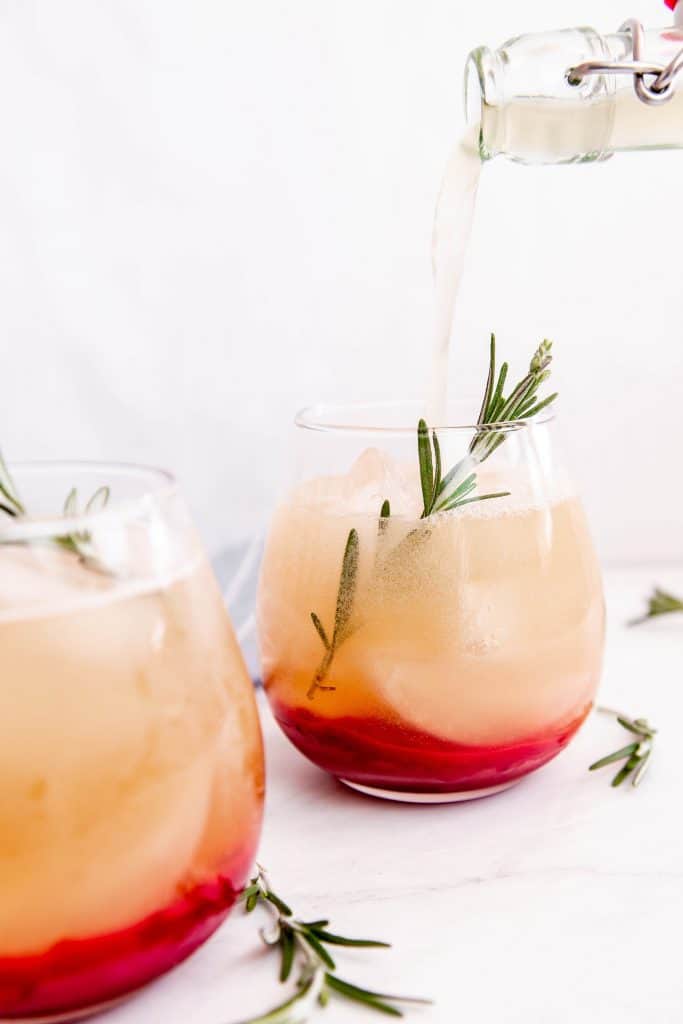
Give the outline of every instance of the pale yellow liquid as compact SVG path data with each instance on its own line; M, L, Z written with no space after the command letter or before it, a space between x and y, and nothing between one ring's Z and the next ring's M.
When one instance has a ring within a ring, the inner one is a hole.
M436 326L427 410L430 425L445 425L448 394L448 370L454 312L463 277L467 251L472 229L480 177L483 166L479 153L479 136L481 131L485 149L530 164L579 162L621 151L683 147L683 89L678 88L670 101L660 105L647 105L636 97L629 82L628 88L622 86L613 97L600 97L590 102L583 99L544 99L519 97L499 106L484 106L482 123L468 128L452 153L446 168L436 209L432 243L432 257L435 287Z
M478 125L466 132L453 151L446 168L436 209L432 240L432 259L435 288L435 334L431 384L428 399L428 420L431 426L444 425L446 420L448 370L452 328L455 306L465 268L465 259L472 228L478 187L482 164L478 149Z
M534 735L577 718L590 704L598 682L603 640L603 604L599 570L581 506L573 494L558 490L539 505L523 474L514 480L505 474L512 497L474 505L421 522L414 518L393 518L380 538L376 515L344 511L352 502L339 479L318 480L302 487L277 511L265 555L260 596L260 614L265 684L272 699L288 708L306 708L323 717L379 717L463 744L499 744ZM353 633L337 651L327 682L337 689L306 697L324 650L309 617L314 610L331 633L344 545L352 527L359 533L360 561ZM502 481L482 467L479 474L481 492Z
M210 570L202 560L174 579L135 588L83 568L73 556L54 548L0 547L0 645L3 677L0 692L0 956L40 951L65 938L85 938L132 925L194 886L212 878L253 853L259 830L263 788L261 740L251 685Z
M670 101L660 105L648 105L637 99L630 84L628 88L621 88L614 97L601 97L593 101L525 98L520 97L499 107L485 107L482 127L485 146L524 162L535 164L581 161L596 155L607 156L614 152L644 149L683 148L683 91L678 87Z

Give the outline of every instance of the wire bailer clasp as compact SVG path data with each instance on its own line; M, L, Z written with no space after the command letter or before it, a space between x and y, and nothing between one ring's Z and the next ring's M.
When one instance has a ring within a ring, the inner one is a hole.
M645 36L643 25L636 19L628 19L618 31L631 34L632 40L633 59L629 61L587 61L567 70L567 80L571 85L578 86L586 76L601 74L632 74L635 92L639 99L644 103L652 105L665 103L673 97L677 78L683 69L683 48L668 65L664 65L648 62L643 55Z

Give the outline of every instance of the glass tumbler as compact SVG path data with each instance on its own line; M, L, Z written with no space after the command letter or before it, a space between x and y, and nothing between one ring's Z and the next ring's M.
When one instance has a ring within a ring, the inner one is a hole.
M264 785L261 737L252 688L217 587L177 487L166 473L136 467L63 463L26 465L0 475L0 638L4 678L0 693L0 1020L71 1020L117 1000L187 957L222 923L247 877L259 839Z
M452 425L428 435L457 505L425 515L416 431L420 410L416 404L308 408L296 419L296 482L276 511L266 548L260 584L259 611L264 686L276 720L290 741L315 764L362 793L414 802L446 802L484 795L505 788L554 757L568 743L590 710L600 675L604 626L601 576L582 507L559 453L552 414L497 425L484 431L475 426ZM466 424L461 411L450 422Z

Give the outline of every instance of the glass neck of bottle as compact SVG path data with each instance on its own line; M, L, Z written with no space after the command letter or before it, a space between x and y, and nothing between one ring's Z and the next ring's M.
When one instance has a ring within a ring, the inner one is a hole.
M465 87L466 114L469 124L478 124L480 155L485 161L501 153L516 161L530 164L587 162L604 159L621 150L683 148L683 75L675 85L673 97L665 104L645 104L636 94L632 74L591 73L572 85L569 72L584 63L606 64L633 61L633 40L629 31L603 36L591 29L583 28L517 37L496 51L483 47L472 52L466 64ZM647 62L665 67L683 47L683 26L645 33L644 43Z

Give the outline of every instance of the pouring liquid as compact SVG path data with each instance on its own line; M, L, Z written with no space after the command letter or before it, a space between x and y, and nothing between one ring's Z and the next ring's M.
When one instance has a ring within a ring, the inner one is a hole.
M448 393L448 368L454 310L464 271L466 254L472 229L476 200L482 165L478 147L479 125L467 129L449 158L437 202L432 237L432 261L435 289L435 336L432 365L432 372L427 409L430 426L445 425Z
M454 311L461 285L473 222L480 176L485 162L480 156L479 143L480 129L484 139L495 138L496 150L516 161L533 165L580 162L604 159L619 151L683 148L683 85L670 101L660 106L648 106L636 100L628 90L621 89L615 97L599 97L593 102L544 98L518 97L499 109L489 108L484 121L467 129L448 160L436 206L432 240L432 259L435 289L435 335L427 410L429 425L445 425L448 394L448 369Z

